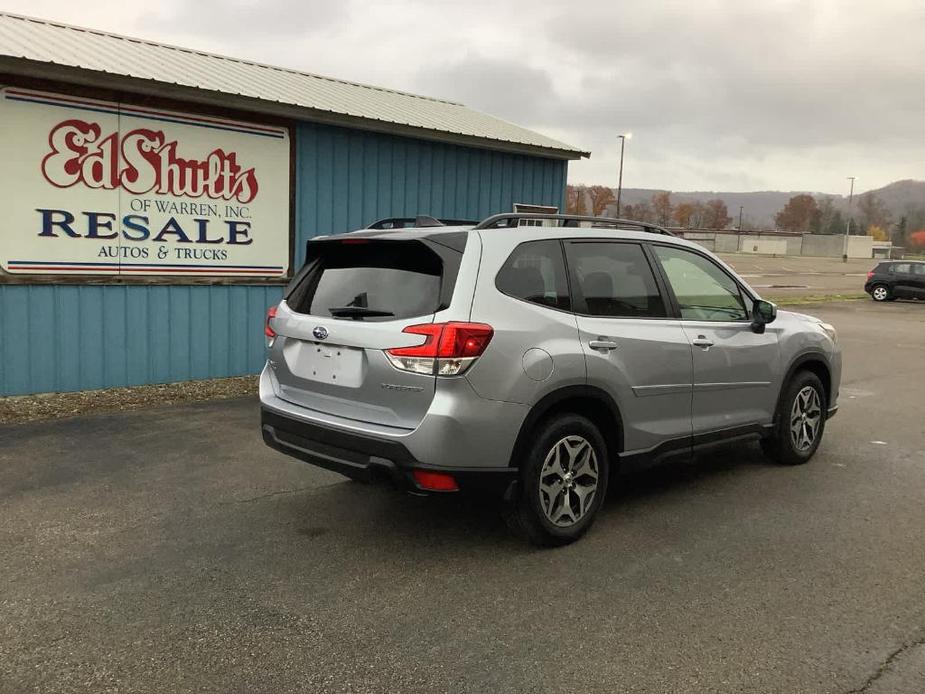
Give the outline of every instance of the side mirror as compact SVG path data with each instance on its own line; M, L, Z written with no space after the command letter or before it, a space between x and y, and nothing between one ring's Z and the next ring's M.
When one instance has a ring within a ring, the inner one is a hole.
M753 320L751 325L752 329L755 333L761 334L765 332L765 326L775 320L777 316L777 308L775 304L758 298L754 303L752 312Z

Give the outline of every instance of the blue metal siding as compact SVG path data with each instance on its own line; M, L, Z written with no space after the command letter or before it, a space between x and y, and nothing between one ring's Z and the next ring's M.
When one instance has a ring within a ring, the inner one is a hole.
M177 381L257 373L264 361L263 322L266 308L280 300L280 286L50 285L0 285L0 395L79 390ZM382 217L427 214L476 219L511 209L515 201L563 206L567 162L502 153L305 123L296 130L296 221L295 268L301 264L306 240L312 236L356 229Z
M0 394L9 395L38 392L65 391L168 382L256 373L264 359L263 319L267 307L278 301L282 291L279 286L0 285Z
M296 133L297 166L296 268L302 263L306 240L316 235L343 232L362 227L379 218L423 214L460 218L480 219L497 212L510 211L517 202L564 206L567 163L563 161L483 150L313 124L301 124Z

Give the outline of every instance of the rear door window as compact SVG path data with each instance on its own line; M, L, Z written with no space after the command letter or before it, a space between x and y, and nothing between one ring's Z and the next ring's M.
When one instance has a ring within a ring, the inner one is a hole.
M666 304L661 295L652 270L641 245L632 243L574 241L567 244L567 257L573 280L573 291L575 295L576 311L587 315L609 317L663 318L667 316Z
M387 241L363 239L345 239L310 244L311 260L302 280L286 298L291 310L309 315L371 321L384 321L431 315L441 308L441 303L448 303L444 285L445 259L422 241ZM439 250L450 259L462 253L441 246ZM455 281L458 259L450 278Z
M911 274L911 263L897 263L892 266L892 272L895 274Z
M517 246L502 267L496 278L496 287L504 294L533 303L563 310L570 310L570 304L566 274L561 245L558 240L543 240L523 243Z

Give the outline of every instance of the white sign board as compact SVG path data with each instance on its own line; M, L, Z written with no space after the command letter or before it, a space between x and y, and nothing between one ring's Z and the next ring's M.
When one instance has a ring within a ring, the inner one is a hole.
M0 221L0 269L13 274L233 277L285 277L289 271L290 149L288 129L7 87L0 90L0 189L3 193L3 217Z

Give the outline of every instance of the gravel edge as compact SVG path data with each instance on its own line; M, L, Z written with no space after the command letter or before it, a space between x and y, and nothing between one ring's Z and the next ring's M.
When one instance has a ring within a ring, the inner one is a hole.
M192 402L240 398L257 395L258 389L258 376L253 376L213 379L74 392L0 397L0 424L12 424L111 412L133 411L157 406L179 404Z

